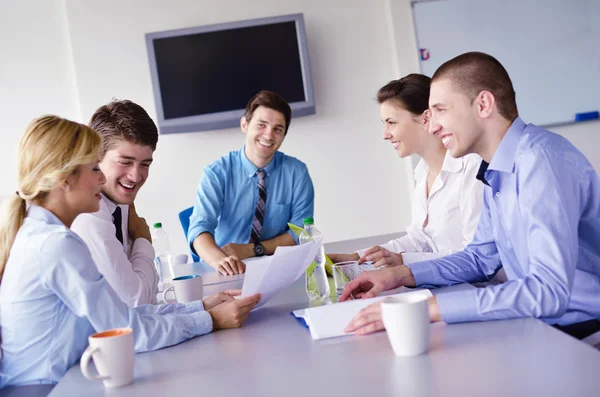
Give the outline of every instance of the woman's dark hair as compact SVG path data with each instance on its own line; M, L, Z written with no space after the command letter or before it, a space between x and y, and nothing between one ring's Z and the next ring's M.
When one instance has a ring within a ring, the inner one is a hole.
M421 74L410 74L400 79L391 81L377 91L377 100L380 105L391 100L414 115L421 115L429 106L429 99L431 78Z

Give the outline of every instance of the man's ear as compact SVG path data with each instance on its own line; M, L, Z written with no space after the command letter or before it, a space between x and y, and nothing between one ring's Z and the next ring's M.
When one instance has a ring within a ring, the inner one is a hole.
M248 121L247 121L245 116L242 116L240 120L240 126L244 134L248 133L247 132L248 125Z
M491 116L496 106L495 96L489 91L485 90L480 92L477 98L477 108L479 116L483 118L487 118Z

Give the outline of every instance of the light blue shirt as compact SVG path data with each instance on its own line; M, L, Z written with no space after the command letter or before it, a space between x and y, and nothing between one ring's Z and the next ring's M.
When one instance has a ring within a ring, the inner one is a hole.
M600 319L600 179L588 160L565 138L533 125L526 125L518 117L512 124L497 149L484 175L490 186L485 186L483 206L478 227L473 240L463 251L443 258L409 265L418 284L438 285L489 280L503 264L509 281L498 285L441 295L437 297L442 319L449 323L525 317L542 318L546 323L565 325L592 319Z
M204 309L201 301L185 304L161 305L145 305L130 309L120 299L98 271L84 242L55 216L44 208L32 205L12 247L0 286L0 316L3 357L0 366L0 388L13 385L56 383L80 357L88 344L88 335L113 328L128 327L133 328L136 352L148 351L172 345L212 330L212 318Z
M239 150L231 152L205 168L198 188L188 234L188 242L194 259L199 260L192 243L201 233L208 232L213 236L217 245L221 247L229 243L249 244L253 219L258 199L258 184L257 167L247 159L244 147ZM288 231L296 241L295 234L288 229L287 222L301 226L304 218L313 217L314 205L314 191L312 182L306 165L297 159L277 151L274 157L264 169L266 173L265 183L267 192L266 211L262 228L261 241L272 239Z

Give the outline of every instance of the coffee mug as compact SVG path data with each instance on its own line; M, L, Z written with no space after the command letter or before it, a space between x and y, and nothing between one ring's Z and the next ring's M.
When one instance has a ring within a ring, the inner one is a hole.
M94 380L102 380L105 387L109 388L123 386L133 382L134 357L135 356L134 347L133 330L130 328L117 328L92 335L88 337L89 345L84 352L80 361L80 366L82 373L87 379ZM93 375L89 369L89 363L92 358L97 370L99 376Z
M164 290L162 294L162 301L167 302L166 296L169 291L173 291L176 299L178 303L186 303L203 299L203 283L202 276L198 274L194 275L188 275L174 278L171 286Z
M428 303L429 294L417 292L413 292L398 296L386 298L382 302L382 319L390 342L394 351L397 356L413 356L422 354L428 351L430 328L429 310Z

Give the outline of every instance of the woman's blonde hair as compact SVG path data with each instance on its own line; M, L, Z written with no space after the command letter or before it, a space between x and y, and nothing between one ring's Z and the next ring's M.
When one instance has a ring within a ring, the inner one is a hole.
M6 200L0 220L0 280L1 280L8 257L18 231L22 225L26 216L27 202L42 202L51 190L63 183L71 175L78 172L80 166L92 163L97 160L101 149L101 137L96 131L82 124L52 115L47 115L36 119L31 122L20 142L18 157L18 190L15 195Z

